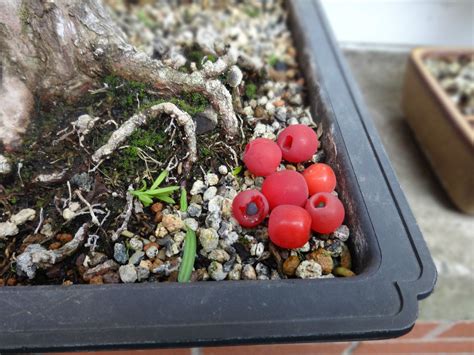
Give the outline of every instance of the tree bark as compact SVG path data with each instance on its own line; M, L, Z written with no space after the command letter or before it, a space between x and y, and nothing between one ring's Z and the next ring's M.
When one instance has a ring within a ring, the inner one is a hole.
M0 140L8 150L20 144L22 134L26 131L32 112L35 98L47 102L62 100L72 103L98 84L104 75L113 74L130 80L141 81L152 86L164 95L177 95L183 92L199 92L208 98L222 121L223 128L231 138L238 133L238 123L233 109L231 96L223 84L216 78L238 59L236 54L230 51L215 63L206 62L202 70L187 74L168 67L161 62L150 58L130 45L121 29L117 26L100 0L0 0Z

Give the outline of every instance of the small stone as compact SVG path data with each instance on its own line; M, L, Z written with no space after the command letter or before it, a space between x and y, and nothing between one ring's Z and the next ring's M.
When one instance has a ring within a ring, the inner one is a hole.
M257 278L260 280L268 280L270 277L270 270L267 266L262 263L258 263L255 268L255 270L257 274Z
M142 260L141 262L140 260L139 267L145 268L149 270L151 270L153 266L153 262L150 260Z
M209 186L213 186L218 184L219 180L218 174L210 173L205 175L205 181Z
M256 272L253 266L249 264L245 264L242 270L242 275L241 275L243 280L256 280L257 278Z
M300 124L307 125L305 126L310 126L314 123L313 122L309 117L305 116L301 117L299 119Z
M76 174L71 178L70 183L74 186L76 186L87 192L91 190L94 183L94 178L89 175L88 173L84 172L82 173ZM87 115L81 115L78 120L82 117L85 116L89 116Z
M142 251L137 251L130 257L129 262L129 264L136 265L138 265L141 260L142 260L145 255L146 254Z
M216 230L211 228L207 228L209 229L200 229L199 232L199 239L202 247L205 252L210 252L218 247L219 238L218 234Z
M68 221L72 219L76 216L76 213L74 212L69 208L65 208L62 212L62 216L64 220Z
M295 125L299 124L299 122L297 118L293 117L292 117L287 121L288 125Z
M322 270L321 265L319 265L316 261L312 260L306 260L302 262L301 262L297 268L296 271L296 276L302 279L310 279L319 278L322 274Z
M321 248L314 251L307 255L307 258L316 261L320 266L321 264L322 272L323 274L327 274L331 273L334 266L333 260L331 256L331 253Z
M206 189L206 187L203 181L201 180L196 180L193 185L190 191L190 195L194 196L195 195L203 193Z
M150 271L153 273L158 273L162 271L164 263L161 259L157 258L153 261Z
M132 237L129 241L129 245L131 249L137 251L141 251L143 248L143 242L140 238L136 237Z
M153 259L157 256L159 251L159 247L157 243L151 242L147 244L146 244L144 248L145 253L146 255L149 259Z
M348 247L346 246L348 245L343 244L342 247L342 251L340 257L340 266L345 268L350 269L352 268L352 261L350 252Z
M271 280L280 280L281 278L277 270L272 269L270 277Z
M222 196L217 195L210 199L208 203L208 211L211 213L220 213L222 207L222 203L224 199Z
M107 284L112 284L119 283L120 281L120 277L118 273L116 272L108 272L102 276L103 282Z
M226 235L222 241L224 246L226 247L230 247L231 246L238 241L239 236L237 232L231 232Z
M154 221L155 223L159 223L162 222L163 217L163 213L160 211L159 211L155 213L154 217Z
M275 112L275 116L276 120L280 121L281 122L286 122L287 118L287 108L285 107L278 107Z
M301 247L296 249L297 251L305 253L309 251L310 251L310 246L309 242L307 242Z
M36 215L36 211L35 210L30 208L25 208L27 209L23 209L14 215L10 218L10 222L14 223L16 225L21 225L28 221L30 221L34 220Z
M242 72L238 66L234 65L229 68L227 75L227 82L232 88L237 87L241 83L243 76Z
M261 123L257 123L256 127L255 125L253 136L255 137L259 137L266 133L267 131L266 125Z
M89 284L102 284L104 283L103 278L101 275L98 275L93 277L89 280Z
M134 265L130 264L126 264L128 265L124 265L120 266L119 271L119 275L122 282L127 283L133 283L138 280L138 276L137 271Z
M344 242L347 241L350 235L350 233L349 229L346 225L342 225L336 229L332 234L332 237L339 240Z
M166 250L166 256L169 257L179 254L180 250L180 247L178 243L173 243L167 247Z
M197 231L197 230L199 226L198 222L194 219L192 218L188 218L184 220L185 225L190 229L193 231Z
M94 267L105 262L109 258L104 253L98 252L91 252L89 255L89 265L90 267Z
M0 174L1 174L5 175L10 173L12 168L12 166L10 162L4 155L0 154Z
M254 113L255 117L260 118L265 116L266 115L266 111L265 111L264 107L260 106L257 106L254 111Z
M355 273L349 269L342 267L335 267L333 271L334 275L345 277L350 277L355 276Z
M176 215L170 214L162 216L164 217L161 223L163 227L165 227L168 231L172 233L180 230L184 228L184 223L180 217Z
M251 247L250 252L252 256L256 256L258 259L263 253L265 248L263 244L264 243L258 242L260 243L253 244Z
M284 261L283 266L283 273L288 276L294 276L297 269L300 264L300 260L298 256L294 255L296 256L290 256Z
M120 264L126 264L128 261L129 256L128 258L127 250L124 244L120 243L115 243L114 246L114 259Z
M238 264L234 264L232 270L229 272L228 277L229 280L240 280L241 278L242 265L237 263Z
M188 208L187 212L189 216L194 217L200 217L201 213L202 213L202 209L201 205L195 203L191 203L188 207Z
M173 237L174 242L178 244L179 246L185 240L186 234L182 232L177 232Z
M216 261L220 263L223 263L230 260L230 256L225 250L221 249L215 249L211 251L208 256L208 259Z
M254 112L251 106L247 106L242 109L243 114L248 118L250 118L254 116Z
M216 281L221 281L223 280L227 277L227 273L224 272L222 264L216 261L212 261L208 267L207 271L210 277L211 278Z
M215 186L211 186L205 191L203 195L203 199L204 201L208 201L215 197L217 192L217 188Z
M161 212L162 211L164 206L163 203L159 202L157 202L153 204L150 208L153 213Z
M2 238L6 238L6 237L15 235L19 233L19 230L16 224L8 221L9 222L4 222L0 223L0 239Z
M89 283L90 279L98 275L103 275L112 271L116 271L119 267L119 265L114 261L109 259L103 263L96 266L92 268L87 270L82 276L85 281Z
M147 279L148 278L150 274L150 270L149 269L144 267L139 266L136 268L137 276L137 280L140 282Z
M224 165L220 165L218 168L218 172L222 175L227 175L228 171L228 168Z
M71 234L67 233L61 233L57 235L56 235L55 239L64 244L72 240L73 238L73 236Z
M206 218L205 223L208 228L211 228L217 231L218 230L219 230L222 219L219 212L215 212L213 213L209 213L207 217Z
M233 200L230 198L225 198L222 200L222 204L221 211L223 217L228 218L232 216L232 204Z

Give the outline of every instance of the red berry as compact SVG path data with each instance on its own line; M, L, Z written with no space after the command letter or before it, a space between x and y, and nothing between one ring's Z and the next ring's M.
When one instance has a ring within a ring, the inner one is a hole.
M272 209L279 205L295 205L303 207L308 197L308 188L304 178L300 173L289 170L283 170L285 171L276 172L268 176L263 183L262 188L262 192L267 199L271 210Z
M282 153L279 147L274 141L264 138L258 138L248 143L244 152L243 160L248 170L255 175L260 176L266 176L274 172L275 172L281 161L282 157Z
M279 247L284 248L292 249L301 247L309 240L311 227L311 218L308 212L301 207L292 205L280 205L272 211L269 218L268 231L270 240Z
M312 165L305 169L303 173L303 177L304 177L308 186L310 197L316 193L321 192L330 192L334 190L336 186L336 178L335 174L333 170L329 165L322 163L317 163Z
M312 158L312 157L316 152L319 146L319 143L317 135L310 127L300 124L288 126L280 133L277 139L277 143L282 152L283 159L287 160L287 161L296 163L306 161Z
M335 196L330 193L324 192L313 194L307 202L305 207L311 216L312 222L311 227L313 231L324 234L330 233L337 229L342 223L344 219L345 213L344 207L341 201Z
M263 221L268 214L269 210L269 205L264 195L256 190L247 190L239 193L234 199L232 205L232 211L234 216L241 226L248 228L255 227Z

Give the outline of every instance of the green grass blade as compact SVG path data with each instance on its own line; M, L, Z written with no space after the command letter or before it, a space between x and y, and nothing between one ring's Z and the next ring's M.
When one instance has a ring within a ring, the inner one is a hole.
M189 282L191 277L196 255L197 241L195 232L188 228L187 229L184 248L182 260L179 270L178 277L178 282Z
M163 170L158 177L154 182L150 188L150 190L155 190L164 180L168 175L168 170Z
M181 212L186 212L188 208L187 197L187 192L185 188L183 187L181 187L180 205L180 208Z
M141 194L142 195L138 195L139 200L142 202L145 207L147 207L153 203L153 201L149 196Z
M158 196L154 196L158 199L162 201L170 204L174 204L175 202L176 201L172 198L166 195L156 195Z
M179 186L171 186L169 187L161 188L153 190L151 189L145 192L147 195L152 196L163 194L168 194L177 190L179 190Z

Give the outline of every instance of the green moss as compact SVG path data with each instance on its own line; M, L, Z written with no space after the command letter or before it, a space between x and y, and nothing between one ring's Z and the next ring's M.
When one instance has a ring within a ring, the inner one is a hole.
M26 30L29 23L29 16L30 16L27 5L26 6L23 2L18 11L18 16L20 20L21 24L22 32L24 33Z
M268 64L273 67L278 63L279 59L279 57L277 55L273 54L268 58Z
M155 23L148 15L143 9L139 9L136 14L138 18L146 27L151 28L155 25Z
M198 68L198 69L202 69L202 65L204 58L205 58L213 63L217 61L217 57L211 54L207 54L198 48L194 47L188 49L186 49L184 55L185 53L185 56L189 62L195 62Z
M245 95L248 97L246 98L252 99L256 97L257 87L255 84L251 83L250 83L246 85L245 90Z
M251 6L247 6L244 10L244 11L249 17L254 18L258 17L260 15L260 11L257 7Z

